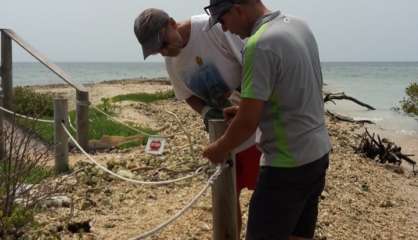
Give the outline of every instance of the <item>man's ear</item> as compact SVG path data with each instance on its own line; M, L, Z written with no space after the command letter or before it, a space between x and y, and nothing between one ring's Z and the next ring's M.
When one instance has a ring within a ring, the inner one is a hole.
M170 17L169 22L168 24L172 27L176 29L177 27L177 23L174 19Z
M248 12L247 12L248 10L245 5L239 4L235 4L233 10L238 18L242 20L240 21L246 21L248 18Z

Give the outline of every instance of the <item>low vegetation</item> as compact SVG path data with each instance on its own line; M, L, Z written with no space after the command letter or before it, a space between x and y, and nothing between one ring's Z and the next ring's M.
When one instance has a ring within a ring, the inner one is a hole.
M34 127L22 132L17 126L17 122L15 118L10 118L7 124L4 124L1 133L4 140L4 144L0 150L0 239L19 239L24 233L26 228L35 224L34 217L39 202L51 196L56 192L55 187L45 183L46 178L53 176L53 170L46 164L52 160L47 148L44 148L38 144L35 136Z
M29 88L19 87L15 89L14 110L18 113L28 116L41 119L53 119L53 96L49 94L43 94L35 92ZM89 132L89 139L94 140L101 139L103 135L114 136L132 136L138 134L138 132L111 120L106 116L93 108L91 108L89 114L90 123ZM53 124L39 122L34 126L33 121L19 119L19 125L26 127L35 127L36 132L40 139L51 145L53 144L54 139ZM124 95L116 97L121 101L129 99L135 99L147 102L157 101L155 99L165 99L170 97L170 92L159 92L154 95L152 94L144 94L140 93L136 95L128 96ZM115 115L116 106L114 104L115 100L107 98L104 98L100 104L96 107L110 115ZM143 132L151 134L156 134L157 132L147 128L131 124L129 125ZM72 126L76 126L76 111L69 111L69 120ZM128 148L147 143L145 137L143 142L135 142L123 145L121 148ZM70 132L75 136L75 131L70 128Z
M148 93L136 93L123 95L119 95L112 98L112 101L116 102L123 101L134 101L148 103L157 101L162 100L171 99L175 97L174 91L173 90L170 90L166 91L162 91L155 93L152 94Z
M401 102L401 107L404 112L415 116L418 116L418 83L414 82L415 83L411 83L406 89L406 95L407 95Z

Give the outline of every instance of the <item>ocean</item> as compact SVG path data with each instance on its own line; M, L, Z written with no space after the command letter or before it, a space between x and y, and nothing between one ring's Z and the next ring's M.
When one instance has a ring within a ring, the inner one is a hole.
M374 111L370 111L349 101L336 101L335 105L331 103L327 103L325 107L330 110L339 114L352 117L357 120L370 120L376 123L375 125L368 125L367 127L370 131L380 135L382 137L390 139L403 148L404 153L414 154L417 157L411 157L418 162L418 117L412 117L400 112L393 110L400 107L400 101L406 97L405 90L412 82L418 83L418 62L363 62L361 63L323 63L323 70L324 81L326 84L325 91L334 92L343 92L348 95L368 104L376 108Z
M410 83L418 82L418 62L326 62L322 64L325 85L325 90L331 92L344 92L348 95L375 107L376 111L369 111L348 101L337 101L335 105L331 103L326 104L326 108L337 113L359 119L367 119L376 122L375 126L370 125L369 128L385 137L392 139L399 145L403 146L405 152L418 155L418 118L407 116L392 109L400 106L399 102L405 97L405 89ZM139 78L167 78L164 63L138 63L58 63L74 80L83 83L93 83L108 80L113 80ZM63 83L63 81L50 72L47 68L38 63L14 63L14 86L31 85L42 85Z

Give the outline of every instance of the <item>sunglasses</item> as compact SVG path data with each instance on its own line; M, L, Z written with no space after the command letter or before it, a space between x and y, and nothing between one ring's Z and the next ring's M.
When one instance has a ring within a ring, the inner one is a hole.
M226 1L221 1L211 5L205 7L204 10L208 16L216 16L220 17L230 10L233 6L234 2L233 0L230 0Z

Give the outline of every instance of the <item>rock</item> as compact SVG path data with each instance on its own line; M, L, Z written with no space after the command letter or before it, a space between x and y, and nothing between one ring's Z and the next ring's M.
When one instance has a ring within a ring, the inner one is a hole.
M112 223L107 223L102 227L107 228L114 228L116 225Z
M135 174L132 173L132 172L128 170L125 170L121 169L123 170L119 170L118 169L117 174L126 178L133 179L135 178Z
M383 201L382 204L381 202L379 206L383 208L391 208L395 206L394 202L390 200L385 200L387 201Z
M111 196L112 194L112 190L110 188L106 188L104 191L105 195L107 196Z
M87 221L79 222L73 222L68 224L67 229L72 233L86 233L90 232L91 228L90 222L88 219Z
M97 205L93 200L89 199L85 199L82 203L81 206L81 210L86 210L91 208L92 207L98 206Z
M55 196L57 197L53 197L45 199L41 204L43 206L47 208L55 207L60 208L65 207L67 208L71 206L71 200L69 197L65 196Z
M82 236L82 240L94 240L97 238L93 235L95 234L83 234Z
M323 191L321 194L321 200L322 200L326 199L329 195L330 194L326 191Z
M132 162L130 162L127 164L127 168L130 170L134 169L138 167L136 163Z

